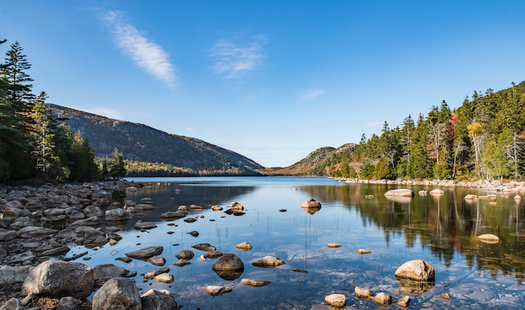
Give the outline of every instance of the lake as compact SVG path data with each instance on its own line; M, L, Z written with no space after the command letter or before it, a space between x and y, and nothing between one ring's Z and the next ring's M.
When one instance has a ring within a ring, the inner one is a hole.
M347 309L377 309L378 305L372 300L355 298L354 291L356 286L380 293L388 293L395 300L407 295L412 299L409 309L522 309L525 302L525 209L522 202L513 200L517 192L506 194L462 187L441 188L446 192L440 196L420 196L417 191L430 190L434 187L363 184L347 184L326 178L308 177L204 177L200 178L134 178L135 182L153 182L153 186L147 186L115 196L119 200L128 199L139 202L141 198L148 197L154 201L155 210L135 215L119 232L123 238L118 244L89 250L87 265L110 263L141 273L159 268L144 261L134 260L128 264L114 260L127 252L158 244L164 247L163 254L176 281L168 284L144 279L139 274L135 279L142 293L152 288L170 290L182 309L329 309L324 303L324 297L334 293L345 294ZM211 269L216 259L199 260L199 256L206 253L190 247L199 243L210 243L220 251L237 254L246 266L243 273L238 279L224 280ZM396 280L394 273L404 262L421 258L436 269L435 282L430 284L407 283ZM190 211L189 217L199 217L195 223L187 223L182 220L166 221L160 219L160 213L177 210L180 205L198 205L204 208L200 211ZM212 211L210 206L219 205L226 209L235 200L246 208L245 215L237 216ZM254 267L251 262L268 255L283 259L287 264L274 268ZM412 199L389 200L383 195L388 189L409 188L416 194ZM172 265L179 260L175 256L180 250L191 250L196 254L189 265L179 267ZM209 285L229 287L233 291L213 298L202 288ZM299 206L311 197L323 205L318 212L306 212ZM156 222L157 228L142 232L132 227L137 220ZM501 242L494 244L482 243L476 236L486 233L498 235ZM271 281L266 287L253 287L240 283L243 278ZM496 200L484 199L469 202L463 199L466 194L484 195L496 193ZM252 250L242 251L234 247L241 242L250 242ZM340 248L327 248L328 243L341 244ZM82 247L73 248L73 254L85 251ZM370 250L371 254L358 254L359 249ZM190 231L198 231L197 238L190 235ZM440 294L448 294L452 299L444 299ZM291 269L301 269L308 273L295 272ZM374 195L373 199L365 199L365 195Z

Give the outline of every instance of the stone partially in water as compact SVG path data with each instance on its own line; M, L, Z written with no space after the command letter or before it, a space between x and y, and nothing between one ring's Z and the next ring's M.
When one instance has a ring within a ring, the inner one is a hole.
M256 287L260 287L265 286L271 283L270 281L265 281L249 279L242 279L241 282L242 284L251 286Z
M182 250L178 254L174 255L179 259L183 259L190 260L194 257L194 253L192 251L188 250Z
M239 250L247 251L252 249L253 247L250 243L246 242L243 242L241 243L237 245L236 244L236 248L241 249Z
M359 249L358 252L358 253L363 255L364 254L370 254L371 252L371 251L363 249Z
M177 310L179 309L176 302L170 291L164 290L158 290L152 289L147 292L141 296L142 310Z
M404 296L397 301L397 305L401 307L406 308L409 304L411 300L409 296Z
M198 243L200 244L193 245L192 248L194 248L198 250L205 251L205 252L212 251L216 250L216 247L208 243Z
M481 241L487 243L494 244L499 242L499 237L495 236L497 235L489 234L482 234L484 235L479 235L477 238Z
M369 298L375 301L379 306L389 306L392 302L392 297L389 295L385 293L378 293L376 296Z
M413 191L408 189L394 189L396 190L391 190L387 191L384 195L388 197L413 197L414 195Z
M207 286L203 288L212 296L217 296L221 295L225 293L230 293L232 290L229 288L218 286Z
M341 245L336 243L328 243L327 246L329 248L337 248L341 247Z
M113 309L116 310L141 310L142 306L139 291L132 279L124 278L112 278L102 286L95 294L93 298L92 309L97 310Z
M423 281L433 281L435 277L435 269L431 265L426 262L422 260L413 260L404 264L396 270L395 275L397 277Z
M373 291L358 287L356 287L354 292L356 297L360 299L367 299L373 296Z
M271 268L276 267L282 265L286 264L285 263L284 261L272 256L266 256L252 263L252 265L259 267L267 268Z
M435 189L431 191L430 190L430 194L435 196L439 195L443 195L444 193L444 191L440 189Z
M346 299L345 295L341 294L332 294L325 297L325 302L329 305L333 306L334 307L340 308L344 307L346 303Z
M168 273L163 273L154 277L155 280L159 282L166 283L170 283L174 281L174 276Z
M131 252L125 253L125 255L131 258L140 259L146 260L153 256L160 255L163 251L163 247L161 246L150 246L152 247L143 248L143 249Z

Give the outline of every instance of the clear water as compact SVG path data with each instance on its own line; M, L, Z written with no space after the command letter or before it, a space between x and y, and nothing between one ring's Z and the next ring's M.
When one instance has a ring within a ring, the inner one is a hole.
M119 232L124 238L116 245L89 250L88 266L109 263L140 273L160 268L137 259L128 264L114 260L127 252L154 245L164 246L163 255L176 280L172 284L160 283L153 280L146 281L139 275L134 279L143 293L152 288L169 290L184 309L328 309L323 298L332 293L345 294L347 309L378 309L375 301L355 298L354 293L355 286L390 294L395 301L406 294L412 299L409 309L524 309L525 291L522 285L525 277L525 207L513 199L515 194L496 193L495 206L485 199L470 203L462 198L467 194L487 195L486 191L464 188L443 188L445 194L438 197L417 195L419 190L432 190L428 187L408 187L416 193L412 200L389 200L383 195L387 190L407 187L388 185L350 185L326 178L276 177L210 177L206 178L156 178L132 179L137 182L155 182L151 185L119 197L138 201L145 196L153 199L156 210L134 216ZM231 281L222 279L211 269L215 259L200 260L199 256L206 253L190 248L194 244L206 242L216 246L217 250L238 255L246 267L240 277ZM416 259L425 260L436 269L436 282L428 286L399 283L394 276L395 270L405 262ZM202 205L203 211L191 212L189 216L200 217L193 223L161 220L159 215L167 211L176 211L179 205ZM211 211L211 205L229 206L233 200L241 203L247 210L242 217ZM251 264L254 260L269 255L283 259L287 264L274 268L259 268ZM187 249L196 253L190 265L182 267L173 266L178 252ZM322 208L312 215L299 207L310 197L322 202ZM202 288L209 285L230 287L233 291L213 298ZM156 222L157 228L142 232L132 228L138 219ZM496 244L483 243L475 237L485 232L500 236L500 242ZM269 285L262 287L245 286L240 282L243 278L271 281ZM245 241L254 245L251 251L239 251L235 246ZM341 248L327 248L327 243L339 243ZM372 254L360 255L358 249L370 250ZM197 238L187 233L194 230L200 232ZM451 301L439 296L444 293L450 294ZM294 268L309 271L305 273L293 272ZM374 199L365 199L365 195L374 195ZM86 250L78 247L73 254Z

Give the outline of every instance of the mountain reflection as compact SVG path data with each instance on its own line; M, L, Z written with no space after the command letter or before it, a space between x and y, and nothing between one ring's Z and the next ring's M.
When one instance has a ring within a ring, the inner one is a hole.
M470 268L476 267L479 272L489 272L495 279L500 271L505 275L514 275L520 284L524 282L525 262L525 209L521 202L513 199L515 193L509 194L497 193L495 204L486 198L468 202L463 198L468 194L487 195L484 191L466 188L445 188L445 194L440 196L418 196L419 190L431 190L423 187L411 187L415 194L412 199L390 200L384 196L385 191L396 188L388 185L374 185L362 184L343 186L303 186L298 189L326 204L339 203L359 213L365 225L375 225L383 229L387 245L392 235L404 235L407 247L412 248L419 239L423 247L429 247L433 254L449 266L455 255L463 256ZM486 233L496 234L501 241L496 244L483 243L476 237ZM373 199L365 199L365 195L373 195Z

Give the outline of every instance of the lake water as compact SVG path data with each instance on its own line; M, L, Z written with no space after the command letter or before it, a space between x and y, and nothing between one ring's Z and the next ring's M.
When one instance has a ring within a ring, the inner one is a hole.
M442 188L446 193L441 196L419 196L417 191L434 189L429 187L406 187L390 185L345 184L326 178L294 177L208 177L204 178L135 178L135 182L156 182L152 185L115 197L139 202L142 197L151 197L156 210L134 216L119 233L124 237L117 245L89 250L87 265L93 266L109 262L140 273L160 268L136 259L128 264L114 260L127 252L148 246L161 245L175 281L169 284L143 279L139 274L135 279L143 293L152 288L170 290L183 309L327 309L323 297L334 293L345 294L347 309L378 309L375 301L355 298L354 293L355 286L390 294L395 301L406 294L412 299L409 309L523 309L525 304L525 209L522 202L514 201L514 194L496 193L495 205L484 199L469 203L462 198L467 194L486 195L488 191L465 188ZM234 253L243 260L245 268L243 274L235 280L223 280L211 269L215 259L200 260L201 251L193 249L192 245L208 242L225 253ZM431 264L436 270L435 283L427 285L398 282L394 275L397 268L407 261L421 259ZM193 223L161 220L159 215L167 211L176 211L179 206L202 205L203 211L190 212L189 217L200 217ZM239 202L247 209L242 217L211 211L211 205L229 206L233 201ZM407 200L389 200L383 195L388 189L409 188L415 192L414 198ZM252 261L270 255L283 259L287 264L274 268L260 268L252 265ZM192 250L196 255L186 267L173 266L178 259L174 257L180 250ZM214 297L210 296L202 287L215 284L231 288L233 292ZM322 208L312 215L299 206L310 197L322 203ZM157 228L142 232L132 228L138 219L156 222ZM500 243L490 244L479 241L476 236L489 232L500 237ZM268 286L252 287L240 283L243 278L272 281ZM251 251L239 251L235 246L245 241L254 245ZM327 243L339 243L341 248L327 248ZM359 255L358 249L370 250L371 254ZM199 231L198 237L190 236L189 231ZM439 296L444 293L449 294L451 301ZM306 269L307 273L295 272L291 269ZM84 248L75 248L73 253L82 252ZM365 199L365 195L374 195L374 199Z

